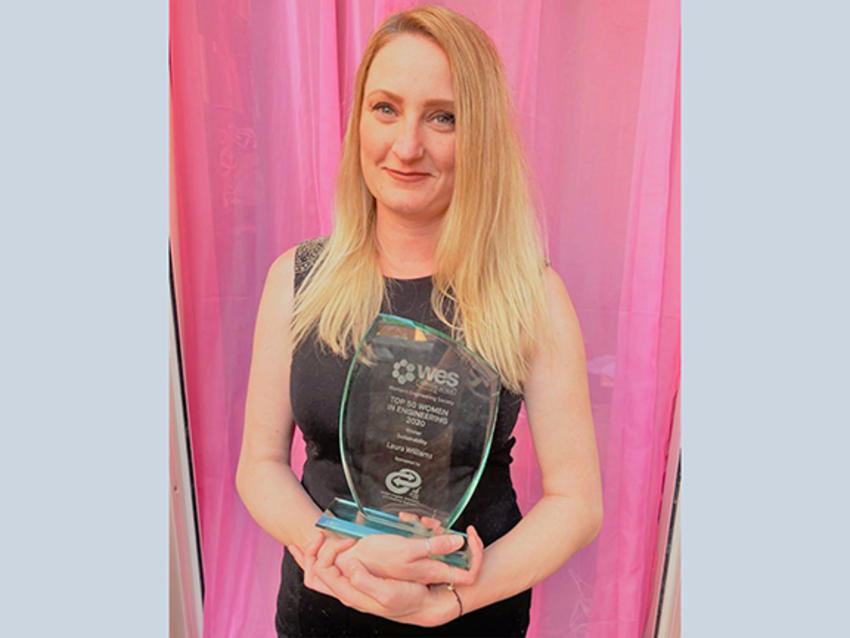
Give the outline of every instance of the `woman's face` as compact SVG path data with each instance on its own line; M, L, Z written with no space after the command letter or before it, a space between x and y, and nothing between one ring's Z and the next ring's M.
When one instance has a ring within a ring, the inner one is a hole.
M451 201L454 182L454 157L455 141L452 78L447 57L437 44L423 36L404 34L396 37L380 49L374 57L365 84L361 118L359 123L361 168L366 185L376 200L379 213L391 213L427 220L442 216Z

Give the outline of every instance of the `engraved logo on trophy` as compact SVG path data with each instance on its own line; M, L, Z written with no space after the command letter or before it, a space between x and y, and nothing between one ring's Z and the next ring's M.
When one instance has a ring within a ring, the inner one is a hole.
M416 378L414 374L415 368L414 364L407 362L404 358L401 361L394 363L394 366L392 375L400 385L402 385L407 382L412 382Z
M418 473L411 469L407 468L402 469L388 474L385 483L386 487L393 493L401 495L406 494L415 488L418 488L422 483L422 478Z

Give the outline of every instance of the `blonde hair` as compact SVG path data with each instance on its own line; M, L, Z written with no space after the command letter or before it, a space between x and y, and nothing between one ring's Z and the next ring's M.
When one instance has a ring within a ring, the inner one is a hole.
M319 341L343 357L358 343L381 308L386 289L378 262L375 235L376 204L363 179L361 170L359 129L366 78L376 53L395 36L405 33L423 35L440 45L449 60L455 99L455 174L452 200L444 216L435 258L431 304L437 317L449 326L451 333L481 355L501 374L503 385L518 394L528 373L531 354L542 335L545 343L550 331L543 277L545 258L528 187L525 160L511 120L512 108L502 66L493 42L475 23L458 14L439 7L421 7L389 16L371 36L356 75L353 104L344 140L335 198L336 224L320 256L295 296L291 339L297 346L315 329Z

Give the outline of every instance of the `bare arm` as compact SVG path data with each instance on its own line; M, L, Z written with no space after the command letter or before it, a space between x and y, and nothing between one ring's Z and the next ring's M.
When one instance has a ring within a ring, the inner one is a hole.
M315 536L314 524L321 512L302 487L290 468L290 452L293 430L293 418L289 396L291 352L289 329L292 311L295 247L279 257L270 267L257 314L246 404L243 437L236 477L237 490L250 514L264 530L282 543L303 551Z
M530 428L542 476L543 496L513 530L487 548L477 583L458 589L466 613L511 596L538 583L559 568L572 555L596 536L602 521L601 485L597 452L588 391L584 348L577 317L561 279L552 269L546 269L546 284L554 335L553 347L539 349L533 360L529 378L525 386L525 398Z

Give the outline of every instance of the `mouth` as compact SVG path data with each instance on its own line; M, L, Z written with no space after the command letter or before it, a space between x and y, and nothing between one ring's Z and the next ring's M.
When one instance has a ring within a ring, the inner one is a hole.
M422 180L430 176L430 173L423 172L401 171L391 169L387 167L382 168L393 178L399 181L408 182L413 182Z

